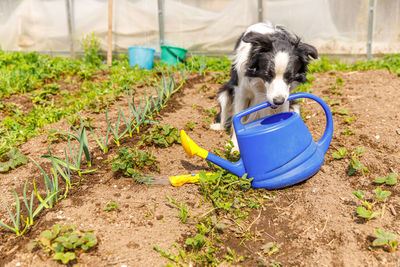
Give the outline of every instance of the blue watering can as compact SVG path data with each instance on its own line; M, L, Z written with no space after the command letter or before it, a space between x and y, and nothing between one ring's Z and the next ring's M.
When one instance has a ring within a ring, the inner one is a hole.
M270 106L270 103L266 102L250 108L237 114L233 118L233 123L236 134L240 152L241 158L238 162L232 163L213 154L201 148L190 139L183 130L181 133L181 139L183 147L187 154L191 157L196 155L208 160L238 176L243 176L246 172L248 178L253 178L252 187L256 188L277 189L289 186L305 180L312 176L319 170L323 163L325 154L330 144L333 133L333 121L331 112L327 104L320 98L314 95L307 93L299 93L289 96L288 101L299 98L306 98L313 99L321 105L325 113L326 119L326 127L323 136L316 142L313 141L312 136L299 114L292 112L283 112L259 119L243 125L241 121L243 117L259 110Z

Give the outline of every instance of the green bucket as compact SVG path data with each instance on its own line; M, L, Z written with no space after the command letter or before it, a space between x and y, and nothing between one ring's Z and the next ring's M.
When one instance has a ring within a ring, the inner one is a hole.
M168 64L175 65L179 63L184 63L187 61L185 61L187 50L183 48L171 46L163 45L161 45L161 60Z

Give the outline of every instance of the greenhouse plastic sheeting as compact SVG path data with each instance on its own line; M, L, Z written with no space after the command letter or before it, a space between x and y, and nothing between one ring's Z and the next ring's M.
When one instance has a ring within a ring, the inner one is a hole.
M263 0L263 18L291 29L305 41L315 45L320 53L339 54L366 54L369 0ZM191 51L220 52L230 52L241 33L250 25L258 22L258 0L164 0L164 44L183 47ZM66 0L0 0L0 44L2 49L9 50L56 52L68 52L70 48L70 38L68 32ZM137 45L153 47L159 52L159 39L158 0L114 0L113 15L113 51L126 51L129 46ZM106 49L107 39L108 4L106 0L70 0L73 20L73 37L75 50L81 50L80 41L84 35L94 31L101 41L102 49ZM373 35L373 53L389 53L400 52L400 0L386 0L384 1L375 1Z

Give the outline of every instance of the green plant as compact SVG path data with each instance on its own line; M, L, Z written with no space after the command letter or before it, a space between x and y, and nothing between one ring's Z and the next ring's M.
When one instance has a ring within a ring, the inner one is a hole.
M96 65L100 65L101 61L102 63L102 58L100 52L100 46L101 44L99 39L96 35L94 31L93 32L82 37L81 44L84 49L85 52L83 60L88 63Z
M351 135L355 133L355 130L353 129L344 129L342 133L346 136Z
M231 264L234 263L238 263L244 261L244 257L243 256L239 256L237 255L235 250L230 248L231 247L227 247L227 252L225 256L225 260L229 263Z
M140 101L136 106L134 96L132 92L127 93L128 102L130 111L133 116L134 120L133 121L130 125L131 125L131 128L127 130L129 131L130 135L132 135L132 131L136 129L137 133L141 132L140 131L140 126L145 125L154 121L149 118L148 118L151 111L152 104L149 98L146 97L146 91L145 91L143 96L140 100ZM160 96L161 94L157 95ZM131 101L128 100L131 99Z
M93 231L88 231L76 230L75 225L61 225L57 224L53 226L52 230L46 230L42 232L39 239L32 242L29 246L29 248L39 247L50 256L51 254L55 260L60 260L63 264L67 264L71 261L77 258L77 254L88 251L89 249L93 248L97 245L98 241L96 237L93 233Z
M360 200L363 205L364 206L361 206L357 207L357 213L359 217L369 220L381 214L381 212L378 212L372 211L373 207L375 206L377 202L381 201L385 201L386 199L391 193L390 191L381 191L383 190L379 187L375 189L375 192L376 200L372 203L367 200L364 200L365 195L363 191L361 190L351 192Z
M7 154L8 161L6 162L0 162L0 173L5 173L9 171L10 169L14 169L20 165L26 164L28 162L28 158L21 153L17 148L12 148Z
M376 198L381 201L386 200L387 197L391 195L391 192L389 191L384 191L379 187L375 189Z
M196 253L200 250L201 250L205 243L206 243L205 238L205 236L201 234L197 234L192 238L187 238L185 242L185 244L192 248L193 252Z
M345 120L346 124L350 125L353 121L355 118L355 116L350 116L352 117L346 117Z
M343 159L345 157L347 153L347 149L345 148L339 148L338 151L332 153L332 158L337 159Z
M48 132L47 136L47 140L51 143L49 144L56 143L60 142L60 140L67 140L67 135L65 133L58 131L54 129L50 129Z
M171 197L167 195L166 194L166 198L173 204L178 207L179 211L178 215L180 219L181 223L186 223L189 214L188 209L183 203L179 203L174 199Z
M80 177L84 174L90 173L96 171L98 168L86 170L82 167L82 154L85 154L88 166L91 167L91 162L90 155L88 147L88 141L85 128L83 127L80 133L77 131L78 135L74 135L69 132L68 141L68 146L70 157L74 163L70 163L67 153L65 152L66 159L64 160L54 156L52 156L49 149L49 155L44 155L40 157L50 159L53 163L53 161L60 165L64 166L70 170L76 171ZM79 144L78 151L76 146L71 144L71 136L78 140Z
M180 135L178 129L168 124L163 126L157 125L151 130L142 135L141 138L142 138L137 144L138 147L145 145L154 145L160 147L164 147L162 148L168 147L175 143L181 144L180 137Z
M204 113L208 115L210 117L214 118L216 116L217 112L214 108L206 108L208 109L204 109Z
M41 196L38 191L36 187L35 178L33 181L33 185L35 194L38 199L41 203L44 203L44 207L47 208L51 208L53 207L55 202L59 202L58 201L61 197L57 194L60 192L57 171L58 170L54 167L56 163L52 160L53 168L50 170L52 171L51 176L50 174L51 180L49 177L46 173L36 161L31 158L32 162L37 166L42 173L44 178L45 183L46 195L46 200L49 196L50 197L48 202L45 202L45 201ZM66 184L66 188L68 188L69 184ZM52 155L50 154L51 158L52 158ZM66 193L67 191L69 189L66 189Z
M7 210L11 220L14 226L10 226L5 223L1 221L0 222L0 226L1 226L9 230L14 232L17 236L21 236L26 230L28 226L26 223L24 229L20 223L21 213L20 205L20 201L18 196L14 189L12 188L13 194L14 192L15 201L15 205L16 209L15 214L12 213L9 207L5 201L4 200L2 196L1 195L2 201Z
M137 169L142 170L147 170L145 171L154 170L159 171L159 167L157 166L156 159L152 154L140 151L135 148L122 147L120 150L118 155L111 160L112 165L111 170L115 172L118 171L122 171L124 174L133 178L138 182L143 183L149 183L151 179L151 176L147 176L140 173Z
M395 185L397 182L397 174L395 173L390 173L388 176L384 177L376 178L374 181L374 183L381 184L385 184L391 186Z
M341 110L337 110L336 108L332 110L332 114L334 115L337 114L341 116L349 116L350 113L349 112L347 108L342 108Z
M270 256L278 252L279 252L279 248L276 246L276 242L270 242L266 243L266 244L262 246L262 249L264 253L265 254L269 256Z
M121 113L119 110L117 119L114 124L114 129L108 118L108 107L107 107L105 115L106 116L106 120L108 127L110 130L114 138L113 137L113 141L117 144L118 148L120 145L120 141L125 135L128 131L128 128L126 128L121 134L120 131L120 123Z
M341 105L341 100L333 100L329 103L331 105L329 106Z
M364 175L364 173L368 173L370 172L368 168L360 162L358 158L360 154L364 152L366 150L363 148L354 149L350 156L350 161L348 170L347 174L350 176L360 172Z
M110 202L102 209L105 211L114 211L118 212L118 208L119 204L115 202Z
M190 121L192 122L187 122L184 126L191 131L193 130L195 126L195 122L194 122Z
M386 232L380 229L376 229L375 228L374 233L377 238L373 241L372 245L375 246L384 246L389 245L390 248L392 253L394 253L396 248L398 245L398 243L397 236L391 233Z
M103 152L104 154L108 152L108 145L110 129L110 126L107 127L107 132L105 138L103 138L99 135L98 134L97 136L92 128L93 127L89 127L90 130L97 143Z
M33 209L34 191L32 191L29 203L28 205L28 200L26 195L27 187L27 182L29 181L26 181L24 186L23 195L24 202L28 215L28 217L24 221L26 225L26 226L30 226L34 224L34 219L38 214L45 206L58 192L54 192L54 193L46 197L46 199L42 200L41 200L40 204L35 208L37 209Z

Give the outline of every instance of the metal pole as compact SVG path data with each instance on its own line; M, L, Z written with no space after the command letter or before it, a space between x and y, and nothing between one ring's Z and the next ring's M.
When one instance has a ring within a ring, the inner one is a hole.
M111 66L112 62L112 30L113 12L113 0L108 0L108 41L107 60L107 65L110 66Z
M373 24L374 16L374 9L375 1L373 0L369 0L369 5L368 24L367 43L367 59L370 60L371 60L372 56L372 44L373 32L373 28L374 22Z
M74 50L74 46L73 31L72 22L71 9L70 0L66 0L67 21L68 27L68 31L70 46L70 57L73 58L74 58L75 55Z
M263 22L263 2L262 0L258 0L258 22Z
M160 46L164 44L164 0L158 0L158 10L159 28L159 39Z

